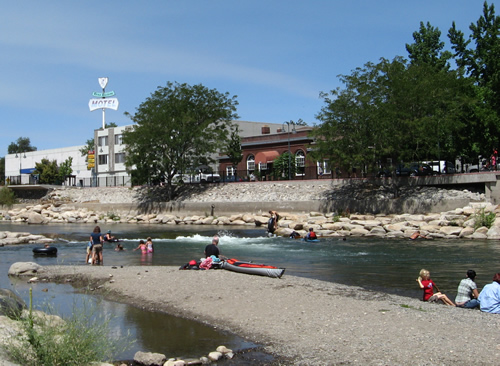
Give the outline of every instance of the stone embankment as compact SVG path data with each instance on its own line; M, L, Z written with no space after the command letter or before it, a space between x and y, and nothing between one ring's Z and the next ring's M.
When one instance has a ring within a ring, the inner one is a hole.
M418 194L419 198L457 197L461 198L468 197L472 201L467 206L444 212L424 214L381 214L373 215L351 214L347 212L310 212L304 213L280 212L279 228L276 235L289 236L294 230L303 236L311 227L322 237L370 236L394 238L408 237L419 229L422 234L432 238L500 239L500 219L496 219L498 207L484 201L484 195L464 191L435 189L419 189ZM90 223L101 224L120 223L143 224L184 225L246 225L266 228L269 216L267 212L245 212L228 216L198 215L186 215L166 213L141 214L136 211L111 211L101 212L84 208L76 208L74 204L79 202L122 203L137 203L137 188L102 188L88 189L68 188L51 192L42 203L0 211L0 219L29 224L62 223ZM189 198L193 201L209 199L213 202L219 202L230 197L234 200L240 200L243 212L245 205L245 197L256 196L245 192L250 188L238 184L217 186ZM323 186L316 184L314 189L307 185L297 186L296 193L291 193L287 198L296 199L299 194L308 199L317 199L330 187L326 182ZM495 215L492 225L488 227L480 224L487 215ZM371 194L381 195L380 189ZM307 196L304 190L308 187L309 191ZM231 190L231 196L225 191ZM351 192L352 195L360 193Z

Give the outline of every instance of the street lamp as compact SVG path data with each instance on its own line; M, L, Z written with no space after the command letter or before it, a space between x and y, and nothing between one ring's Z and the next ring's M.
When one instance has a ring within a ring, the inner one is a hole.
M284 122L282 127L282 131L285 131L285 124L287 127L286 129L288 136L288 179L291 180L291 158L290 139L290 132L292 132L294 135L296 132L296 127L295 129L296 124L291 119L290 121L286 121ZM292 130L290 131L290 125L291 127L292 125Z
M17 152L15 156L17 159L19 156L20 161L20 167L19 172L20 170L19 177L19 184L22 184L22 172L21 174L22 168L22 158L26 158L26 157L25 153L22 153L25 156L21 156L21 153L18 155Z

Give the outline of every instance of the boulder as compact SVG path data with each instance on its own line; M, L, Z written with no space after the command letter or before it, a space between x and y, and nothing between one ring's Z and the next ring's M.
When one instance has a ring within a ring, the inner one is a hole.
M32 262L17 262L12 264L10 268L9 267L8 275L15 276L22 276L27 275L32 276L38 273L43 267L36 263Z
M134 361L143 365L148 366L163 366L166 360L166 356L158 353L144 352L139 351L135 353L134 357Z
M43 224L47 222L47 221L40 213L34 212L30 212L27 216L27 223L30 224Z
M0 316L6 316L12 319L17 319L21 316L22 312L26 307L25 302L17 295L9 289L0 289Z

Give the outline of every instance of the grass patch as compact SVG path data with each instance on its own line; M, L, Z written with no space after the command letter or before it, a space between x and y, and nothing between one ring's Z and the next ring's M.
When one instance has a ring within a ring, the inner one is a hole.
M427 310L425 310L420 307L417 308L413 306L406 304L401 304L399 305L403 308L412 309L425 312Z
M30 288L30 300L29 309L19 320L22 331L15 338L11 340L8 349L8 353L12 361L21 365L36 366L49 365L74 366L87 365L93 362L109 362L130 347L133 343L128 335L119 339L111 335L110 328L111 317L102 313L98 303L94 304L87 302L79 306L74 303L71 317L65 319L40 312L34 312L32 308L32 292Z

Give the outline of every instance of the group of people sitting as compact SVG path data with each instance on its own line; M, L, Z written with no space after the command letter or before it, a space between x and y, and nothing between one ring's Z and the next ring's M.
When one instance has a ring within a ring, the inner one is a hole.
M462 279L457 290L457 295L454 303L450 300L446 294L441 293L439 289L430 277L430 272L422 268L416 281L418 282L420 287L423 291L423 301L434 302L441 302L447 305L471 309L478 308L483 312L496 313L500 314L500 273L496 273L493 277L493 282L485 286L480 293L475 282L476 274L475 270L468 270L466 274L466 278ZM433 292L435 288L437 292Z

